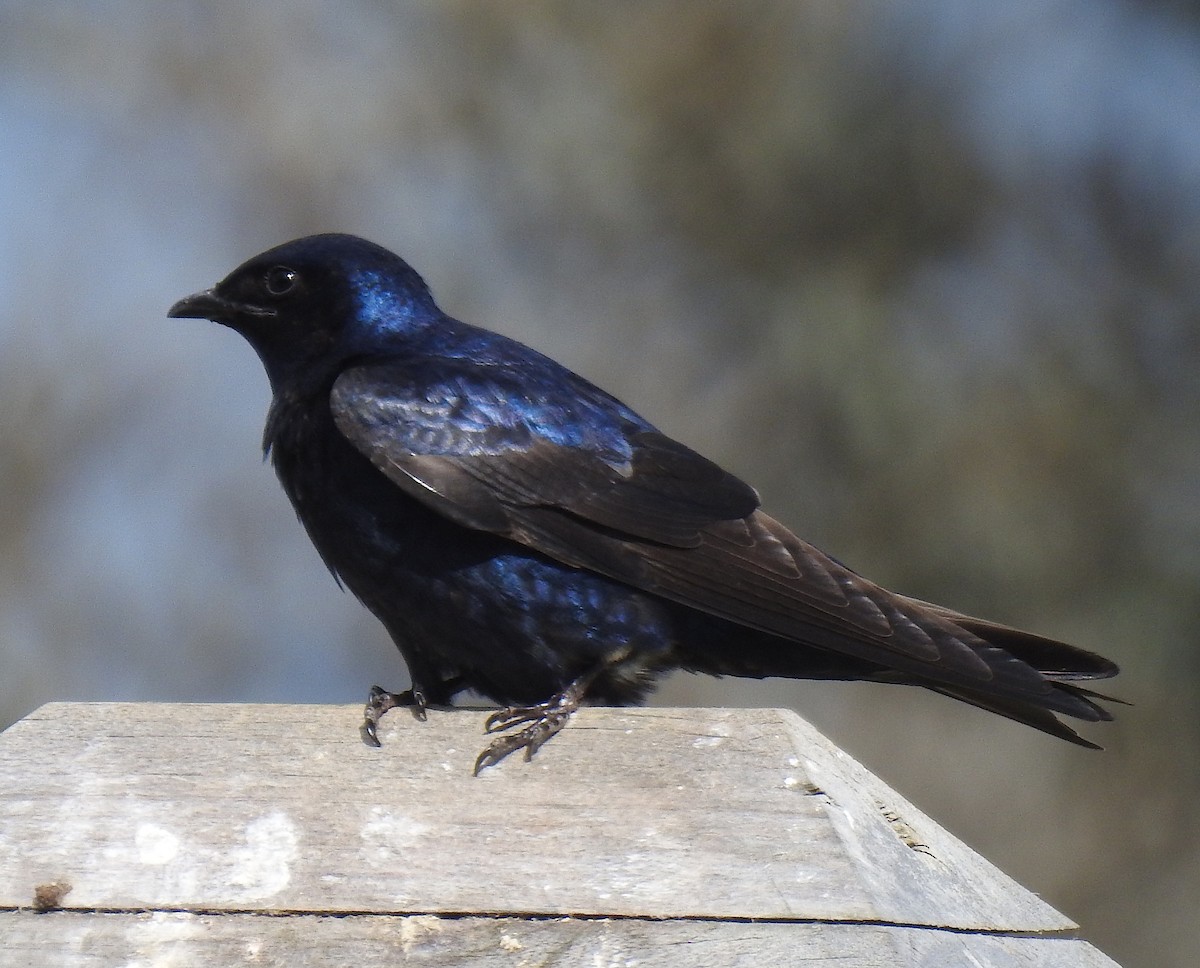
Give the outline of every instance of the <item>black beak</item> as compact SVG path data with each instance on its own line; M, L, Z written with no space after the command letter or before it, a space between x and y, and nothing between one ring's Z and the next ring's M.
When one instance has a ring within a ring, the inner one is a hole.
M216 289L209 289L189 296L175 303L167 312L169 318L201 318L227 324L231 324L237 319L249 316L275 316L275 310L234 302L217 293Z
M227 316L232 308L227 302L217 295L214 290L210 289L188 296L172 305L167 314L171 318L202 318L216 321Z

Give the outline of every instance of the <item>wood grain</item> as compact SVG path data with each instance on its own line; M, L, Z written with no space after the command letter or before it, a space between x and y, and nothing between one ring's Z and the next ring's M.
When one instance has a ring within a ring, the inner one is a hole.
M0 734L0 934L6 941L0 964L27 964L8 954L55 938L78 954L93 941L119 965L135 960L138 936L197 952L195 964L250 963L247 951L285 952L288 940L317 932L328 958L298 963L372 965L408 943L427 963L514 964L576 964L549 953L642 950L649 943L709 951L705 959L666 964L774 964L783 948L811 953L812 964L862 950L840 964L1113 965L1071 934L1073 923L984 861L789 711L753 709L586 709L529 764L515 757L475 778L470 769L482 744L482 712L432 712L425 724L398 710L385 717L378 750L360 740L361 707L240 705L50 704ZM928 958L969 942L976 961Z
M671 966L675 968L769 968L801 964L808 968L896 968L909 965L925 968L1114 968L1114 963L1082 942L1065 939L962 934L880 925L788 923L740 923L630 919L548 919L411 916L329 916L198 915L174 913L112 915L0 913L0 966L68 965L72 968L165 965L171 968L341 966L392 968L399 963L456 968L515 968L519 966L603 966ZM66 957L46 958L51 951L66 951Z

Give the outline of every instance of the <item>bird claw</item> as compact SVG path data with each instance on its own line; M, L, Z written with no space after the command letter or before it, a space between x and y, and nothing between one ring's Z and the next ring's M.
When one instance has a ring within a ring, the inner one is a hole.
M478 776L483 769L495 765L514 752L524 749L524 761L529 762L540 747L565 727L581 703L583 686L577 681L561 693L545 702L526 707L507 707L490 714L484 725L484 732L490 735L528 724L516 732L498 738L483 750L475 762L474 775Z
M588 685L594 677L594 672L574 680L565 690L546 701L526 707L507 707L491 713L484 723L484 733L492 735L523 727L496 739L481 752L475 762L474 776L519 750L524 750L524 758L527 763L545 743L564 728L581 704ZM432 698L423 689L411 688L400 693L391 693L376 685L371 688L364 712L364 722L360 730L365 744L381 747L377 733L378 725L385 712L397 707L410 707L415 718L425 721L427 707L445 701L465 686L460 677L442 681Z
M378 724L384 714L393 708L402 707L412 708L414 718L424 722L427 718L426 710L428 703L422 691L411 688L400 693L389 692L376 685L372 685L364 711L364 723L360 729L364 742L368 745L381 747L377 734Z

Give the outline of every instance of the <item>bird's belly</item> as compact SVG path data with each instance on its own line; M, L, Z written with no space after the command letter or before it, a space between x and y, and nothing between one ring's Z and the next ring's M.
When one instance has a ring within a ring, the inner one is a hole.
M420 662L442 677L463 676L475 691L502 703L533 703L550 697L581 675L605 665L588 694L593 701L622 703L640 700L666 662L675 640L675 607L654 597L597 574L564 565L500 537L463 528L420 508L400 522L375 519L343 522L336 537L312 536L341 579L383 623L411 665Z

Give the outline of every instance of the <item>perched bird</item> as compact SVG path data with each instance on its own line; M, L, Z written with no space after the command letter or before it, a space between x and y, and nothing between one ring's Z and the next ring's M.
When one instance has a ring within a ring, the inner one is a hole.
M274 392L263 439L288 498L329 569L381 620L408 664L412 686L401 694L372 688L363 730L372 743L380 716L394 706L410 706L419 718L467 688L506 706L487 719L485 731L500 734L476 760L475 772L522 748L527 759L563 726L581 703L629 704L645 698L659 676L676 668L716 675L870 681L918 685L1095 749L1054 714L1095 722L1112 718L1078 682L1112 677L1119 668L1098 654L887 591L804 541L761 510L755 489L657 429L614 397L530 347L444 315L420 276L395 254L355 236L331 234L297 239L254 257L214 287L176 302L169 316L213 319L241 333L260 355Z

